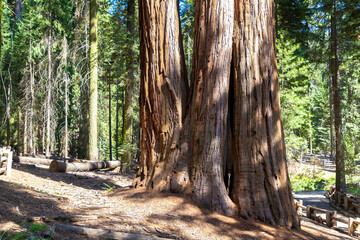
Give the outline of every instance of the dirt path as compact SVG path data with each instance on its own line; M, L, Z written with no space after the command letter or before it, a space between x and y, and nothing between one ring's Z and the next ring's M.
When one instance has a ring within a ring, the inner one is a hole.
M52 220L48 225L54 227L53 222L63 224L135 234L149 239L161 237L166 239L328 239L352 239L338 232L332 232L327 228L307 220L303 221L302 230L295 231L279 228L275 228L266 224L248 219L226 217L197 206L188 196L164 193L155 193L140 189L129 188L133 175L121 175L109 172L73 173L53 173L44 168L34 166L20 165L16 163L11 180L5 176L0 176L0 231L23 232L25 223L31 219L46 220ZM50 239L92 239L86 236L78 235L70 231L61 231L55 228ZM140 239L139 236L132 239Z

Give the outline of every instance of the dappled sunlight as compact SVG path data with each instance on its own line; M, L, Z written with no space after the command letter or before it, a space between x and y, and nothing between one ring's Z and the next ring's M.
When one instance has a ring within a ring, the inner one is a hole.
M121 224L125 222L130 222L140 227L145 227L156 232L156 229L164 234L174 235L186 239L242 239L246 238L255 239L288 239L289 235L293 239L333 239L322 235L322 232L314 234L312 229L306 232L302 231L290 231L283 228L276 228L270 225L262 223L252 219L246 219L234 217L228 217L198 206L189 196L177 194L156 192L147 190L143 188L136 189L129 188L125 189L118 189L108 195L117 201L117 211L113 212L112 216L120 218L111 224Z

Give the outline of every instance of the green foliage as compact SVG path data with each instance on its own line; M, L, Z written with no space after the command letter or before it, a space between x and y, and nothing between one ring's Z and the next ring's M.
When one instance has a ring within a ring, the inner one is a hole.
M9 239L14 240L28 239L29 236L30 238L30 235L28 234L23 233L19 233L15 235L10 237Z
M319 163L315 160L310 164L302 164L292 161L289 166L289 172L292 189L294 191L306 191L327 190L330 186L330 185L335 183L335 175L326 174L320 170L318 170Z
M292 190L297 192L298 191L310 191L321 190L325 190L329 189L327 188L329 184L330 183L328 179L324 178L323 176L317 177L310 176L304 175L303 176L299 175L291 178Z
M281 34L279 39L277 39L277 44L280 91L281 95L280 96L283 118L283 124L288 157L298 159L303 152L307 152L308 148L308 140L312 134L311 117L312 98L311 77L313 74L311 64L300 55L302 51L300 45L295 43L295 40L285 40L286 38Z
M47 228L47 225L36 223L30 223L29 226L28 231L30 231L36 233L43 230Z
M1 232L0 235L0 240L21 240L25 239L38 240L52 239L52 236L49 235L48 232L45 232L46 229L48 229L48 225L44 224L34 223L27 223L26 221L25 225L26 229L26 233L20 232L22 233L15 233Z
M110 192L116 189L116 186L115 185L111 186L109 184L105 183L103 183L104 187L102 187L102 189L107 191Z

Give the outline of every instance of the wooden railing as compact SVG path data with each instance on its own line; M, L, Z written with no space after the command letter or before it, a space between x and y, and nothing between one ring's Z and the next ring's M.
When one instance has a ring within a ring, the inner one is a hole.
M332 194L327 193L326 196L330 200L332 204L337 206L339 207L350 214L355 215L360 215L360 199L359 197L352 194L334 191Z
M10 148L6 147L0 147L0 175L6 173L6 175L10 177L11 175L12 162L13 158L13 153Z
M338 217L336 211L330 211L322 209L312 206L304 206L302 200L298 201L295 201L296 206L296 210L299 215L304 216L308 218L316 221L326 225L326 226L335 228L340 231L344 232L343 230L337 227L339 222L346 224L347 224L348 231L344 233L346 233L350 235L360 236L360 219L358 218L354 218L350 217L346 220ZM316 214L319 213L325 214L325 218L324 218L320 215ZM304 215L303 210L305 210L305 214Z

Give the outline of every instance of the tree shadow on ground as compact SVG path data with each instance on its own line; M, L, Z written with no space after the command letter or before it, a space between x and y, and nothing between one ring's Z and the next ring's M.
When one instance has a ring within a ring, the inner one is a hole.
M290 230L283 228L279 228L251 219L245 219L238 217L227 217L197 205L188 195L183 195L167 193L156 193L142 189L119 189L111 194L112 197L121 199L124 201L128 201L132 208L137 209L137 213L140 214L145 222L153 224L163 228L165 232L175 236L187 239L192 239L200 237L206 239L307 239L341 239L340 237L329 232L327 228L323 226L317 225L306 226L306 231L300 230ZM120 210L117 215L124 214ZM196 235L197 230L202 235ZM116 224L115 220L112 224Z
M45 179L50 179L54 181L63 182L67 184L71 184L85 189L96 190L105 190L111 187L121 188L121 186L115 183L107 176L105 172L97 172L94 174L91 172L82 172L68 173L52 172L48 169L36 167L35 165L17 164L16 167L17 170L29 173ZM121 177L128 178L132 178L132 175L121 175ZM115 175L113 174L107 174L110 175Z
M71 213L64 211L59 207L66 199L60 197L31 190L19 184L17 184L0 180L0 231L6 231L7 237L5 235L3 239L12 239L12 236L21 232L24 233L24 228L35 219L50 218L49 219L61 216L71 216ZM57 230L53 229L51 239L84 239L82 236L69 232ZM27 234L32 234L28 232L25 232Z

